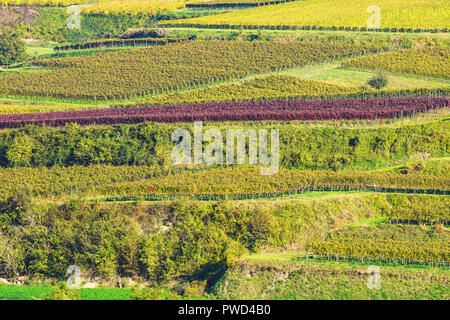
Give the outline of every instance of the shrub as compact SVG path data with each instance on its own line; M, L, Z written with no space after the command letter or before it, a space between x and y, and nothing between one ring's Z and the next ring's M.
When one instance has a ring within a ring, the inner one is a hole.
M18 276L23 269L23 252L21 252L20 246L17 240L10 236L5 236L0 233L0 277L14 278L14 277Z
M183 292L183 296L190 298L200 298L204 297L206 288L207 282L206 280L202 281L194 281L190 283L185 286Z
M131 300L180 300L181 298L180 296L175 293L171 292L168 288L162 287L157 287L159 286L155 287L142 289L137 289L133 290L133 292L131 296Z
M388 78L387 74L383 72L379 72L377 75L367 81L367 85L368 85L376 89L381 89L387 86L388 82Z
M79 290L72 289L68 289L68 288L65 282L59 282L57 286L52 287L52 289L50 293L42 295L40 299L38 300L81 300L81 295Z
M10 64L24 60L27 56L25 50L25 46L24 42L20 40L19 36L15 33L11 32L7 32L0 35L0 65L5 65Z

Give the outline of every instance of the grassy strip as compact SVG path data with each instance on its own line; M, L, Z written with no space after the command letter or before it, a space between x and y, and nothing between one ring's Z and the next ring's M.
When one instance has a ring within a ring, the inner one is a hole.
M53 290L53 286L45 286L35 285L31 286L21 285L0 285L0 300L30 300L39 299L47 295L51 294ZM91 288L89 289L85 289L73 290L80 293L81 300L130 300L132 289L110 288Z

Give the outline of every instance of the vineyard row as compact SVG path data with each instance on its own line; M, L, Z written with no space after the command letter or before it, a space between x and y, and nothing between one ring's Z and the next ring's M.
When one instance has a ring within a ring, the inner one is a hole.
M312 252L321 253L323 258L335 255L354 256L358 257L387 258L406 261L413 259L425 262L431 261L449 264L450 258L450 249L447 243L440 241L409 241L387 240L363 239L355 239L341 238L343 239L321 240L309 240L305 246L307 251Z
M175 38L138 38L136 39L106 39L91 41L80 43L67 45L57 46L53 47L55 51L75 50L86 49L90 49L104 47L109 48L113 47L138 46L145 46L166 45L170 43L176 43L184 41L187 41L187 39Z
M195 9L206 9L227 8L241 8L254 7L268 5L278 4L297 0L214 0L212 1L191 1L186 4L186 8Z
M137 201L141 200L148 201L162 201L186 199L192 199L202 201L240 200L252 200L269 199L287 197L291 197L312 192L368 192L391 193L400 193L414 195L449 195L450 191L446 190L434 189L408 188L409 187L399 188L395 188L383 186L357 185L304 185L299 188L288 191L268 193L262 192L258 193L230 194L155 194L136 195L116 196L98 197L106 202L124 201ZM443 217L448 219L448 213L444 213L435 217L433 221L440 222ZM78 193L76 188L71 188L69 192L73 195ZM425 218L420 214L416 214L415 218ZM430 222L430 220L412 220L419 221ZM401 220L389 220L393 222Z
M173 91L149 93L151 95L136 96L127 101L113 99L108 101L96 100L82 100L66 98L32 96L0 95L0 105L8 105L9 112L0 112L1 113L30 113L32 108L36 112L43 112L90 109L102 109L110 107L130 107L154 105L183 104L214 102L256 101L279 100L314 100L347 99L394 98L408 97L415 98L448 96L450 92L448 88L428 88L393 90L363 91L349 89L332 91L319 88L310 83L324 84L317 81L309 80L303 80L298 82L310 82L308 87L288 88L290 84L282 81L273 90L265 88L261 90L252 85L261 82L251 78L252 84L244 90L249 92L233 92L233 85L226 83L222 83L218 86L203 88L196 88L192 90L179 92ZM20 105L26 105L34 107L23 111ZM73 104L66 107L58 104ZM311 92L304 95L305 90ZM280 86L282 89L277 90Z
M431 77L437 77L446 79L450 79L450 48L443 46L441 47L430 47L409 49L393 52L387 52L376 55L367 56L349 60L343 61L342 65L357 68L362 68L376 70L384 69L391 72L414 74Z
M448 32L449 24L447 15L449 8L448 1L440 0L427 1L419 0L405 0L393 2L389 0L377 0L376 5L370 0L339 1L325 0L305 0L291 2L270 6L263 6L242 10L232 10L224 14L205 16L188 19L182 19L170 21L160 21L163 26L190 26L218 28L233 28L299 30L370 31L399 32ZM378 13L382 16L378 23L374 23L367 18L373 18ZM368 13L372 12L372 17Z
M414 214L416 215L411 215L411 219L389 219L389 224L416 225L420 224L431 225L437 224L450 225L450 220L442 220L443 217L431 217L428 219L426 219L425 215L419 214Z
M358 256L342 254L333 254L317 252L308 252L303 256L296 259L324 261L347 262L351 262L370 263L375 264L379 263L388 264L413 265L417 266L440 267L450 267L450 261L442 261L423 259L406 258L402 258L379 256Z
M121 200L128 199L124 197L148 196L147 200L175 197L193 196L200 200L217 200L228 197L234 199L257 199L261 197L275 197L319 191L361 191L390 193L394 192L415 195L425 194L448 195L450 186L449 177L413 174L405 175L393 173L369 173L356 171L348 172L280 170L278 174L270 176L262 176L257 168L231 168L213 169L195 172L163 174L155 168L141 167L103 167L86 168L80 167L58 168L23 168L2 170L1 178L6 182L0 186L1 195L6 198L26 189L34 196L55 199L70 195L82 197L116 197Z
M258 30L296 30L341 31L382 32L411 33L449 33L449 28L416 28L398 27L372 28L352 26L333 26L329 27L310 25L295 25L273 24L269 25L249 24L203 24L184 22L179 22L175 20L168 23L160 23L159 27L176 28L190 28L223 29L235 29Z
M254 102L250 101L242 102L214 103L165 106L118 108L56 112L50 113L8 114L0 115L0 128L16 128L31 124L35 125L56 126L63 126L68 123L75 122L82 125L91 125L130 124L144 122L178 123L200 121L210 122L219 121L253 121L276 120L286 121L299 120L339 120L386 119L390 118L399 119L448 107L450 100L444 96L435 98L403 98L371 99L364 100L358 99L324 100L307 101L303 100L285 100Z

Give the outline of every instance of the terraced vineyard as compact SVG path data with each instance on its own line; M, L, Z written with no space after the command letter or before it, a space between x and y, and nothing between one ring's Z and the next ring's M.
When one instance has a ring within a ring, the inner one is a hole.
M30 113L47 112L66 111L98 108L100 107L96 105L84 105L62 104L49 104L45 105L39 104L30 104L6 103L4 104L0 104L0 114L21 114Z
M281 195L296 195L314 191L345 191L396 192L412 194L448 194L450 190L450 179L429 175L406 175L391 173L375 173L369 174L362 171L335 172L325 171L301 171L281 169L275 176L261 176L259 168L238 168L212 169L196 172L173 170L163 173L160 168L150 167L122 167L100 166L89 168L76 166L63 169L57 167L49 169L37 168L5 169L1 171L2 177L9 182L2 185L2 194L4 199L13 196L25 186L35 197L58 198L73 195L85 197L95 197L104 196L113 201L110 197L117 197L116 200L134 200L148 196L157 200L180 197L195 198L199 196L206 200L219 200L227 196L232 199L248 199L271 198ZM213 185L218 178L222 181L220 185Z
M225 84L217 86L164 95L156 96L144 101L139 101L138 104L143 104L145 103L159 105L183 103L196 103L215 102L245 100L271 100L302 96L312 98L319 98L324 96L349 95L360 93L360 89L327 84L322 82L301 79L297 77L285 75L270 75L272 76L254 78L237 83Z
M237 11L215 16L209 16L190 19L171 21L163 21L160 25L183 27L187 26L196 27L228 28L232 27L239 28L261 28L321 30L325 29L350 31L354 30L381 29L385 31L413 32L445 30L449 29L448 16L449 6L448 2L440 0L425 1L421 0L402 0L393 2L386 0L377 1L375 8L374 3L368 0L355 0L340 2L325 0L306 0L290 2L274 6L264 6L243 11ZM369 17L373 16L375 23L377 11L383 13L378 27L374 22L372 27L367 24Z
M143 99L136 102L117 104L117 106L121 106L183 104L214 102L257 100L300 99L317 100L335 98L367 98L415 96L444 96L448 94L450 86L438 85L434 88L396 89L391 89L375 90L369 87L364 88L353 86L344 86L326 82L305 79L296 76L281 74L273 74L269 76L248 79L240 82L226 83L209 87L158 95L148 99Z
M67 0L5 0L0 6L0 299L196 299L207 305L209 299L447 299L450 280L450 193L449 66L448 0L348 1L312 0L293 1L223 0L203 1L103 0L91 2ZM84 4L79 19L65 10L71 4ZM80 275L80 289L73 289L69 280ZM170 304L163 312L171 313ZM70 22L80 22L73 29Z
M214 103L183 106L179 105L147 108L107 109L28 114L16 115L0 115L0 128L15 128L24 126L29 124L55 126L62 126L68 123L78 123L83 125L96 124L138 123L148 121L173 123L203 121L207 122L216 121L247 121L280 120L284 121L301 120L331 120L394 119L412 116L420 113L437 112L449 106L449 100L445 98L402 98L394 99L376 99L360 100L354 99L313 101L293 100L282 100L266 102Z
M446 47L436 47L432 48L428 48L412 49L401 51L369 56L363 58L344 61L343 65L357 68L378 69L384 69L392 72L413 74L450 79L450 48Z
M420 206L418 201L424 201L425 199L418 197L419 198L412 197L404 202L400 202L396 204L396 208L395 212L390 212L387 216L389 219L390 223L409 224L428 224L432 225L438 223L442 223L448 225L450 221L450 211L445 203L441 206L439 202L434 202L435 210L426 210L422 209L421 211L412 212L407 209L411 206L411 202L415 203L415 205Z
M430 264L448 266L450 252L448 248L450 241L446 233L439 232L438 228L433 231L430 227L420 228L417 226L386 225L380 224L372 227L357 227L330 233L326 240L312 240L307 242L305 249L308 252L313 252L312 257L310 253L306 253L306 258L333 260L342 260L346 261L359 260L374 261L412 265L417 264ZM444 211L434 210L434 215L445 212L448 214L448 208L439 208Z
M306 250L316 253L321 254L321 258L329 258L345 261L347 256L350 256L350 259L365 259L368 261L383 261L384 257L390 257L391 260L397 260L402 264L407 264L426 263L432 261L437 264L447 265L450 257L450 252L448 248L448 241L444 242L440 241L428 242L405 241L377 240L345 239L339 239L320 242L312 242L307 245Z
M429 267L425 269L399 265L380 265L379 270L382 275L381 286L377 289L368 288L364 283L371 276L370 272L363 272L369 268L369 264L349 262L322 262L310 260L299 260L294 253L288 254L273 254L247 256L229 270L218 288L220 299L257 299L262 297L268 300L272 299L281 300L313 300L318 299L329 300L333 299L344 300L382 300L388 297L394 300L410 299L415 300L436 300L444 297L449 279L447 270L440 268L433 268ZM251 278L245 276L251 273ZM241 284L245 283L245 290Z
M165 46L108 53L85 57L51 59L38 61L34 64L45 67L61 69L42 73L5 77L0 84L0 92L7 95L34 96L38 95L65 98L104 100L109 99L123 99L152 94L158 92L196 86L200 84L235 79L246 75L284 68L305 65L309 63L361 55L365 53L374 52L376 48L367 48L357 45L334 43L327 44L286 41L273 43L261 42L226 41L198 41L191 43L170 44Z
M118 15L125 14L123 15L130 14L130 15L137 14L141 14L150 16L158 14L159 12L181 8L185 6L185 0L152 0L148 1L136 0L128 0L124 1L118 0L100 0L92 5L85 8L84 11L86 13L97 14L114 14Z
M208 0L195 0L193 1L189 1L186 5L187 8L232 8L249 7L253 7L274 4L278 4L286 2L293 1L294 0L212 0L214 1Z
M87 42L69 45L57 46L53 49L57 51L70 50L74 50L87 49L109 47L118 47L133 46L131 47L140 46L144 46L165 45L171 43L182 41L187 39L169 38L140 38L136 39L108 39L88 41Z

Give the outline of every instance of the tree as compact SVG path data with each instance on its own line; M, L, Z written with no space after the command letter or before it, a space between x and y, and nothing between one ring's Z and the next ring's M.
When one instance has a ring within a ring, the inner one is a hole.
M12 144L9 147L6 152L6 156L11 166L29 166L33 153L33 141L28 135L24 134L19 134L13 138Z
M25 45L23 41L19 37L16 33L10 32L7 32L0 34L0 65L5 65L17 62L22 60L26 58Z
M368 85L376 89L380 89L386 87L388 83L388 78L386 73L382 72L378 72L377 75L367 81L367 85Z

